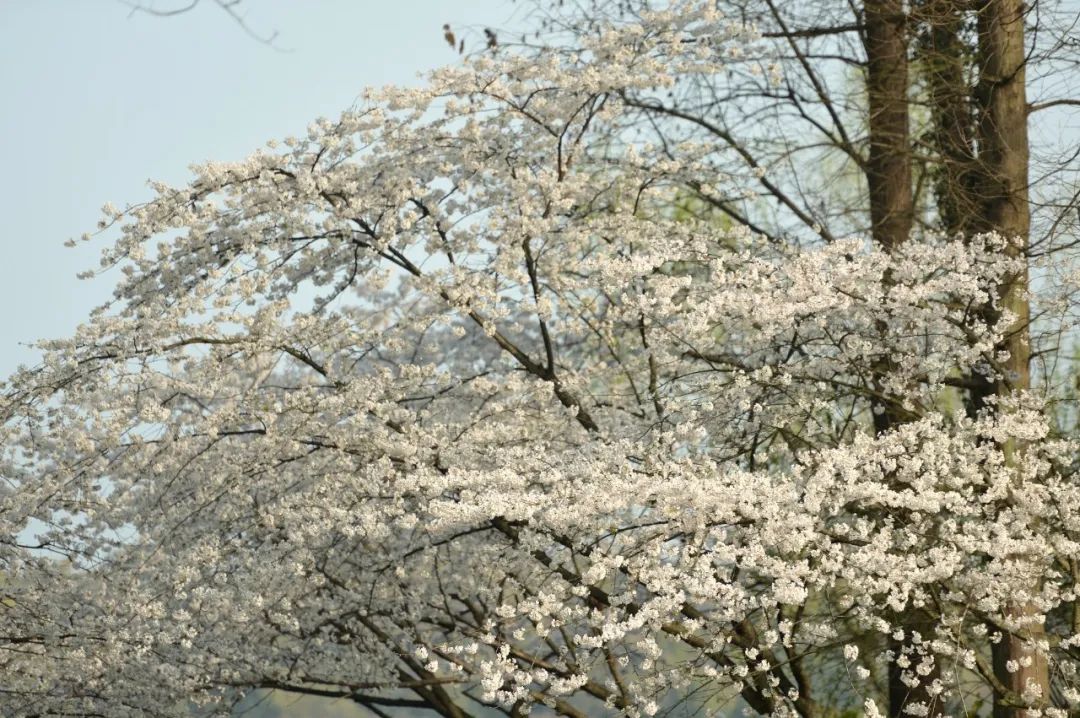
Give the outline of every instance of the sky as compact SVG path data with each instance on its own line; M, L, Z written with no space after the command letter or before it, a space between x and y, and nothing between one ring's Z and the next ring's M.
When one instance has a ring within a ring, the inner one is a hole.
M458 59L442 39L444 22L476 46L484 26L512 26L521 6L507 0L247 0L239 5L252 32L266 37L278 32L272 47L253 39L209 0L187 13L166 18L133 12L123 0L0 0L0 147L6 168L0 175L0 327L0 377L36 359L30 341L69 335L93 307L109 298L114 277L78 280L76 273L96 267L103 240L65 249L64 242L94 229L105 201L121 207L149 199L148 179L182 184L189 176L188 166L194 162L239 160L271 139L302 133L317 116L333 117L351 105L366 86L419 83L419 73ZM152 0L160 10L185 6L189 0Z

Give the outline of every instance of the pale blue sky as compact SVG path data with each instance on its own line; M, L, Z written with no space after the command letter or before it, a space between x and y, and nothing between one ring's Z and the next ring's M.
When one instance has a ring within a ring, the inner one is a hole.
M0 377L36 356L25 344L39 338L65 336L111 291L111 277L77 281L75 273L96 266L100 242L67 250L63 241L93 229L104 201L120 206L149 198L146 179L183 182L192 161L239 159L271 138L301 133L317 115L334 116L351 104L366 85L417 83L417 73L458 59L441 38L444 21L479 44L483 25L510 26L519 6L507 0L248 0L242 4L254 31L279 33L277 45L292 51L279 52L253 40L208 0L188 14L167 18L134 14L119 0L0 0L0 147L6 168L0 176L0 246ZM156 0L158 8L178 7L184 0Z

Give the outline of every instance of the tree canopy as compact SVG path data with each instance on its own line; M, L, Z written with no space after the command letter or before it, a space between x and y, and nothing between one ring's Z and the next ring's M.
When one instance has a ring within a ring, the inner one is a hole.
M1008 211L1019 189L978 190L982 223L903 226L904 237L887 241L882 155L896 152L872 113L867 140L850 140L869 178L871 223L839 229L790 198L767 165L726 142L709 97L726 76L756 78L765 96L784 93L786 57L762 28L701 1L564 19L551 43L500 44L432 74L424 88L368 91L360 105L238 162L197 165L187 186L157 185L149 203L105 210L101 230L117 234L101 266L121 273L113 299L67 339L42 342L43 361L4 384L0 504L0 567L3 571L0 706L6 715L151 716L226 713L243 694L258 688L345 699L379 717L410 709L442 715L710 715L741 708L772 716L973 714L992 703L1007 715L1067 716L1080 705L1079 494L1070 372L1028 374L1033 353L1057 357L1076 323L1077 272L1066 251L1035 256ZM989 179L1008 178L1006 150L980 160ZM873 102L888 105L890 88L871 84ZM788 219L814 230L806 237L783 228ZM765 205L773 226L749 217Z

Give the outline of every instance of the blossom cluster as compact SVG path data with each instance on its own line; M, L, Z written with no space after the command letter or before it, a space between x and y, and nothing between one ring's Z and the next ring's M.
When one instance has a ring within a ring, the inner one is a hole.
M235 163L198 165L186 187L157 186L152 202L105 213L120 235L101 260L122 273L114 298L70 338L42 343L43 362L10 378L3 397L0 502L3 637L0 664L13 681L0 696L4 714L184 715L191 699L222 713L248 689L269 688L369 701L408 693L447 716L481 705L573 715L653 716L689 705L713 711L736 700L762 714L814 716L821 708L811 678L829 676L839 704L874 714L888 663L954 705L993 689L985 652L1004 635L1032 635L1029 660L1052 660L1069 706L1078 704L1080 486L1075 479L1076 442L1063 433L1048 391L990 397L987 411L965 411L960 395L971 383L1008 381L1003 345L1017 318L998 305L997 287L1025 268L1004 238L919 236L889 252L857 237L814 246L787 245L674 208L686 196L708 204L722 185L710 143L649 144L633 131L641 118L624 97L663 91L678 80L721 73L755 37L702 3L684 3L583 39L578 48L484 55L432 75L425 89L370 91L364 105ZM1066 318L1072 287L1064 278L1052 308ZM885 431L873 429L883 412L896 419ZM921 632L901 617L926 615Z

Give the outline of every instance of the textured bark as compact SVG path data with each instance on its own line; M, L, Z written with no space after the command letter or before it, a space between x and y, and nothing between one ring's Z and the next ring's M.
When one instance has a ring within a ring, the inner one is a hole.
M1028 188L1029 149L1027 127L1024 19L1025 8L1021 0L989 0L977 8L979 60L979 79L975 94L979 108L978 127L978 159L980 212L976 229L992 230L1017 240L1007 251L1016 256L1026 256L1030 231L1030 214ZM1045 705L1049 697L1049 680L1047 662L1032 651L1029 642L1045 637L1042 623L1029 620L1036 614L1033 607L1021 603L1008 608L1011 619L1029 623L1016 632L1007 634L993 649L993 665L996 679L1008 689L995 692L994 716L998 718L1019 718L1033 713L1016 705L1015 697L1034 687L1042 696L1037 705ZM999 296L1001 307L1017 317L1004 346L1008 353L1003 377L994 388L999 396L1026 389L1030 386L1029 304L1027 299L1028 275L1026 268L1002 283ZM1008 445L1002 448L1010 456L1022 451L1024 447ZM1006 665L1014 660L1020 669L1010 672Z
M908 90L908 44L904 3L900 0L868 0L865 5L865 28L864 41L867 58L867 71L869 151L866 166L873 240L885 247L891 248L906 240L911 231L914 213L913 206Z
M968 233L981 212L974 186L977 175L974 150L975 119L968 73L975 54L970 37L965 34L966 9L970 4L965 0L925 0L915 8L921 30L915 48L918 61L925 78L931 125L927 141L935 156L935 162L928 170L941 229L951 235Z
M1014 251L1019 255L1025 251L1030 228L1028 181L1029 151L1028 147L1024 29L1024 4L1019 0L990 0L978 9L979 77L975 92L979 108L978 125L978 158L982 229L993 230L1025 240ZM1025 283L1018 276L1015 286ZM1026 377L1026 360L1021 364Z
M867 59L868 128L869 148L865 169L868 187L872 238L878 244L890 250L908 239L912 230L914 211L912 184L912 145L909 114L909 41L906 15L903 0L867 0L864 9L864 43ZM928 676L918 676L912 668L904 669L895 662L889 662L889 715L903 716L905 706L921 704L927 707L929 717L941 715L942 704L926 690L938 676L937 666ZM913 634L929 637L932 620L924 611L913 609L895 619L904 631L904 639L890 639L890 649L896 656L907 655L913 665L919 663L918 646L912 642ZM874 416L875 430L881 434L902 421L899 407L887 401ZM883 373L888 367L888 357L883 357L879 366Z

